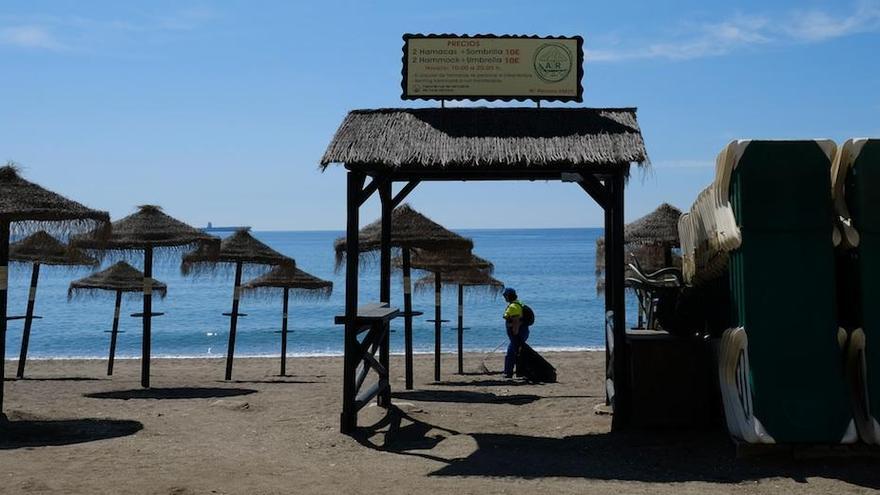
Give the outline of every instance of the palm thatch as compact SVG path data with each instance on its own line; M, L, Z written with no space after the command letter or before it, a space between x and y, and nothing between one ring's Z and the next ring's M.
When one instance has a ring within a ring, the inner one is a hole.
M503 282L496 279L484 271L473 269L465 269L449 272L441 272L441 284L483 289L489 293L496 294L500 292L504 286ZM422 292L433 291L435 287L435 275L426 275L416 280L415 285L416 290Z
M680 247L680 240L678 230L678 221L682 214L681 210L667 203L662 203L657 209L627 225L624 230L625 243L642 245L655 244L660 244L671 247Z
M242 291L244 295L263 297L267 297L287 288L295 297L302 298L326 299L331 295L333 283L314 276L292 265L282 265L261 276L249 281L242 285Z
M45 231L40 230L21 240L10 245L9 260L21 262L37 262L43 264L69 266L97 266L99 263L97 259L76 248L69 247Z
M405 248L428 249L435 251L468 251L473 248L473 241L449 230L420 213L408 204L404 204L392 210L391 219L391 246L397 248ZM359 233L359 249L361 253L377 252L381 246L381 218L361 229ZM345 237L340 237L334 243L337 270L344 264L347 242Z
M295 266L295 260L278 252L252 236L247 229L240 229L221 241L219 251L213 249L209 246L202 245L184 256L181 265L181 270L184 276L194 271L212 271L220 265L240 263L250 265L285 265Z
M441 108L356 110L349 113L336 132L321 161L324 168L333 163L345 163L348 167L411 169L496 169L515 170L549 168L581 169L588 170L597 166L617 166L628 171L631 162L647 165L647 155L634 108L482 108Z
M32 232L38 228L48 229L57 234L65 236L71 233L95 230L96 240L107 236L109 223L109 214L104 211L93 210L77 202L73 201L22 178L17 167L10 162L6 166L0 167L0 222L11 222L13 231L20 234Z
M424 250L414 250L411 260L411 267L418 270L443 273L448 272L455 272L465 270L481 271L487 274L491 274L494 270L494 264L485 259L475 255L468 251L457 251L439 252ZM401 266L400 258L396 258L393 262L393 266Z
M183 249L194 244L205 244L208 248L219 249L220 239L205 233L164 213L160 206L150 205L143 205L138 207L138 211L112 223L112 233L106 241L101 242L96 239L95 232L73 237L70 245L83 248L117 251L139 250L150 247Z
M108 268L78 280L71 282L68 291L68 299L86 296L97 296L100 291L119 291L127 293L138 293L143 291L144 285L144 274L124 261L119 261ZM167 285L153 278L152 287L154 293L158 293L163 299L166 295Z

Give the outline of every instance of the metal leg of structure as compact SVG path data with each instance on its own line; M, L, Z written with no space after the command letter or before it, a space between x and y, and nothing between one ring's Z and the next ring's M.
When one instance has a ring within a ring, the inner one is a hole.
M145 388L150 388L150 368L151 346L151 328L152 306L152 282L153 247L146 247L144 251L144 284L143 288L142 343L142 358L141 385Z
M434 357L435 358L434 367L434 381L439 382L441 378L441 326L442 322L441 299L441 291L442 287L441 282L441 274L439 271L434 273L435 277L435 322L434 320L435 332Z
M240 294L241 290L241 282L243 263L237 262L235 268L235 272L233 298L232 308L230 316L230 327L227 354L225 376L225 380L231 380L234 356L236 336Z
M458 311L457 340L458 362L458 374L463 374L463 336L464 326L463 319L464 321L463 310L463 287L460 283L458 286Z
M281 353L280 376L286 376L287 339L288 329L288 320L289 288L285 287L283 291L282 326L281 335Z
M112 376L113 372L118 331L119 322L121 307L122 291L117 290L116 293L113 322L111 332L111 336L108 361L107 374L108 376Z
M22 335L20 355L18 363L17 374L17 378L23 378L27 359L29 340L32 324L34 317L34 309L38 283L40 268L40 262L34 262L32 266L32 274L24 327Z

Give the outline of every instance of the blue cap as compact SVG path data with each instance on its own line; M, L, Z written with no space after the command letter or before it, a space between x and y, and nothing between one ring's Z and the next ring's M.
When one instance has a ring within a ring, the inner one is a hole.
M502 295L507 296L507 295L516 294L516 292L514 288L510 287L505 287L502 293Z

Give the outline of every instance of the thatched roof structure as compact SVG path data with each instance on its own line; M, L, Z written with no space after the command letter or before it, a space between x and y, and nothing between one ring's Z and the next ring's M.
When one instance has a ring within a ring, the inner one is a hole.
M331 163L344 163L350 167L412 169L525 169L558 168L589 170L598 166L629 167L630 163L647 164L647 155L634 108L482 108L441 108L356 110L349 113L336 132L321 161L325 168Z
M484 271L472 269L466 269L450 272L441 272L441 284L446 285L459 285L467 287L478 287L486 290L492 293L498 293L503 289L504 284ZM435 275L426 275L416 280L415 285L416 290L423 291L433 290L435 285Z
M21 240L10 245L9 257L11 261L26 262L38 262L42 264L70 266L97 266L99 263L97 259L76 248L69 247L45 231L40 230Z
M439 252L423 250L415 250L411 258L411 267L414 269L433 272L452 272L464 270L475 270L484 272L490 275L494 270L494 265L487 260L473 254L469 251L457 251ZM400 259L396 258L392 263L396 266L400 266Z
M106 269L92 274L81 279L71 282L68 291L68 299L78 296L95 296L100 291L120 291L130 293L138 293L143 291L144 283L144 274L124 261L120 261ZM167 285L153 278L152 286L153 292L164 298L167 292Z
M278 252L252 236L247 229L240 229L221 241L219 251L215 250L208 246L203 245L198 247L193 251L184 255L181 265L182 274L188 274L193 271L212 270L221 264L240 263L251 265L279 265L284 264L295 266L295 260Z
M646 245L651 244L661 244L673 247L680 247L680 240L678 230L678 222L682 212L677 208L667 203L663 203L652 212L626 225L624 231L625 243L632 244Z
M72 237L71 244L77 247L108 250L130 250L143 249L147 247L170 248L183 248L193 244L204 243L210 246L219 247L220 240L166 214L162 211L161 207L153 205L143 205L138 207L138 211L112 223L112 232L109 238L103 242L97 242L93 233Z
M242 289L245 295L268 295L282 289L287 289L296 296L302 298L328 298L332 292L333 283L314 276L292 265L281 265L267 273L243 284Z
M94 210L26 180L21 177L18 168L10 163L0 168L0 221L12 223L16 232L29 232L33 230L32 224L46 222L50 223L50 230L57 233L66 234L94 229L97 238L105 237L109 223L109 214L104 211ZM41 228L46 228L44 224Z
M434 251L469 251L473 246L473 241L449 230L420 213L408 204L404 204L392 210L391 221L391 247L403 248L430 249ZM362 253L379 251L381 243L381 218L361 229L359 233L359 249ZM344 263L347 243L345 237L340 237L334 243L337 269Z

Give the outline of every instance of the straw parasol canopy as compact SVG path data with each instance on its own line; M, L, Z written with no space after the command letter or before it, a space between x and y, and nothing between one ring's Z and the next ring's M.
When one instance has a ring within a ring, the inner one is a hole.
M667 203L662 203L657 209L625 226L624 232L625 242L629 244L645 245L652 244L661 244L671 247L680 247L680 240L678 230L678 222L682 212L677 208Z
M392 210L391 219L391 246L398 248L407 248L430 249L434 251L467 251L473 248L473 241L449 230L420 213L408 204L404 204ZM359 249L361 253L379 251L381 244L381 219L362 228L359 233ZM342 237L336 240L334 244L337 268L341 267L345 260L346 238Z
M130 293L142 292L144 287L143 281L144 277L143 273L124 261L119 261L108 268L78 280L71 282L68 291L68 299L84 296L96 296L99 291L118 291ZM152 290L164 298L167 292L167 285L157 280L153 280Z
M69 247L45 231L40 230L21 240L10 245L10 260L21 262L31 262L51 265L74 266L97 266L99 263L97 259L76 248Z
M48 222L52 231L61 234L83 231L94 229L98 239L106 236L109 217L108 212L94 210L41 187L22 178L17 167L10 163L0 168L0 222L13 223L17 232L30 232L39 223Z
M319 278L289 264L278 266L269 272L242 285L243 293L249 295L267 296L279 290L287 289L300 298L328 298L332 292L333 283Z
M482 288L494 294L500 292L504 286L503 282L496 279L484 271L476 269L464 269L454 271L441 273L441 284L448 285L459 285L465 287L475 287ZM415 281L415 288L420 291L428 291L434 289L435 281L434 275L426 275Z
M490 275L494 270L494 265L487 260L473 254L469 251L459 251L439 252L423 250L418 250L414 252L411 261L411 266L415 269L438 273L453 272L465 270L471 270L482 271ZM400 264L396 259L394 265Z
M208 246L200 246L183 257L181 268L182 273L186 275L194 271L212 270L221 264L239 263L257 265L285 265L295 266L295 260L278 252L252 236L247 229L240 229L221 241L219 251L214 250Z
M138 211L112 223L112 234L104 243L97 242L93 233L73 237L71 244L77 247L117 251L145 249L149 247L172 248L183 248L193 244L202 243L215 247L219 247L219 238L209 235L174 218L163 212L161 207L153 205L143 205L138 207Z

